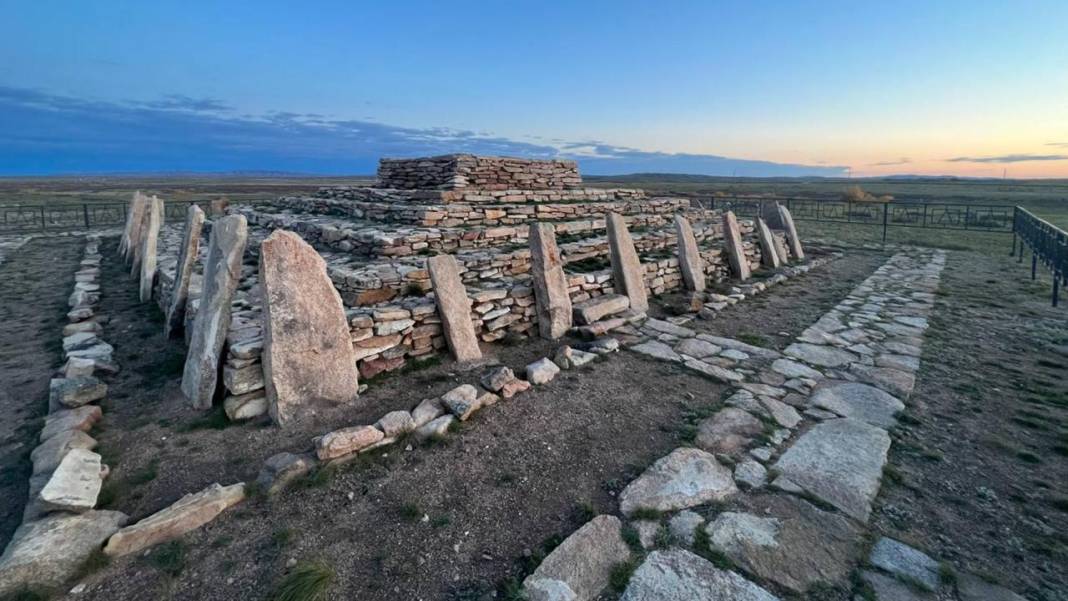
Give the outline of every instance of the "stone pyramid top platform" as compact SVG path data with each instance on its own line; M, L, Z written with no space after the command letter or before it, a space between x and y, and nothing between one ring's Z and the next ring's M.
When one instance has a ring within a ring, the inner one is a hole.
M448 190L505 190L514 189L537 190L561 190L581 187L582 181L576 161L558 159L540 160L504 157L479 156L468 154L450 154L440 156L405 159L380 159L378 170L378 187L395 189Z

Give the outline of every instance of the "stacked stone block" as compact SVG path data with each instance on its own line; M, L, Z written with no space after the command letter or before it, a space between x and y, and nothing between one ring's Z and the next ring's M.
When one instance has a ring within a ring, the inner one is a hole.
M413 189L437 189L454 190L470 188L481 190L503 190L519 188L536 189L566 189L578 187L582 182L576 162L568 160L533 160L508 157L491 157L466 154L452 154L434 157L409 159L381 159L378 171L378 186L384 188Z

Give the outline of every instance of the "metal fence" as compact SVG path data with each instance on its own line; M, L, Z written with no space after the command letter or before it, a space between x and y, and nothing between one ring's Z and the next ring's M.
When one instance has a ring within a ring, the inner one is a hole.
M1006 205L983 205L967 203L862 202L801 198L758 199L739 197L703 197L697 199L701 206L711 209L731 210L740 216L753 217L761 215L765 204L778 202L789 209L795 221L812 221L876 226L882 228L882 236L884 243L890 227L903 227L945 230L962 230L1009 234L1013 233L1014 207Z
M1013 234L1013 247L1011 255L1018 253L1018 261L1022 263L1025 244L1031 250L1031 276L1034 280L1037 275L1037 266L1040 261L1051 273L1053 281L1052 292L1052 305L1057 306L1060 283L1068 284L1068 233L1029 212L1021 207L1015 207Z
M0 205L0 233L9 233L61 231L98 228L124 225L129 203L121 202L92 202L90 203L60 203L52 205ZM164 205L164 220L183 220L189 204L205 204L207 201L166 201Z

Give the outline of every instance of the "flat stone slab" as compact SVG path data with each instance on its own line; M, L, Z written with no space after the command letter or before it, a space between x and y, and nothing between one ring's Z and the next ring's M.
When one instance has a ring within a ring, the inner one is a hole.
M803 342L790 344L783 353L811 364L826 367L842 367L858 360L857 356L847 351L829 346L812 344Z
M77 431L88 432L96 422L102 418L102 411L100 407L95 405L85 405L77 408L57 411L48 415L45 420L45 425L40 434L39 439L43 442L56 435L66 431Z
M102 399L107 395L108 386L93 376L80 376L72 378L55 378L50 381L49 397L50 405L53 409L61 407L74 408Z
M884 390L902 399L909 399L915 384L915 377L912 373L896 369L884 367L875 367L864 365L853 365L849 370L861 380Z
M627 296L618 294L608 294L591 298L574 305L573 310L574 321L582 326L592 324L608 316L624 312L630 308L630 300Z
M847 514L866 523L871 512L871 503L879 489L883 466L886 462L890 439L886 431L859 420L844 418L819 423L804 434L778 460L775 467L782 476L820 499L833 505Z
M788 359L782 358L774 361L771 366L772 370L788 378L807 378L819 380L823 377L822 373L804 364Z
M325 461L345 456L354 453L379 442L384 438L384 433L373 426L356 426L339 429L328 433L319 438L316 447L316 453L319 459Z
M676 325L669 322L653 318L649 318L641 325L645 328L651 329L661 333L665 333L673 336L682 337L693 337L696 333L694 330Z
M652 357L656 359L673 362L677 362L682 361L682 357L678 354L668 345L662 342L654 340L650 340L639 344L628 347L632 351Z
M79 573L85 561L113 534L126 522L127 516L121 512L109 511L91 511L83 514L50 516L40 520L27 522L18 528L0 560L0 595L6 595L27 586L46 587L58 587Z
M735 454L741 452L752 442L753 438L762 433L764 428L763 423L756 417L744 410L733 407L728 407L721 410L714 415L701 421L698 426L698 430L695 443L701 448L713 453Z
M821 583L836 585L847 583L856 560L861 556L861 534L849 519L841 515L821 510L801 499L788 495L776 494L754 497L748 513L722 512L706 529L711 546L722 552L745 571L797 593L805 593L812 586Z
M160 543L174 539L211 521L226 509L242 501L245 497L245 483L223 486L216 483L197 493L187 494L172 505L130 526L124 528L110 537L103 551L110 556L119 556L137 552Z
M678 353L699 359L701 359L718 354L722 349L718 346L706 341L695 338L686 338L677 344L674 350Z
M620 601L778 601L777 597L737 573L718 569L705 559L681 549L652 552L633 574Z
M900 579L913 583L927 590L932 591L936 590L940 584L939 563L921 551L893 539L882 536L873 547L868 560L872 565L889 573Z
M626 516L640 509L659 511L670 511L684 509L709 502L723 500L738 492L730 469L720 464L711 453L692 448L679 448L658 460L640 476L629 484L620 495L620 509Z
M30 457L33 467L33 475L49 473L58 467L64 456L73 449L80 449L93 450L97 444L96 440L81 430L67 430L50 437L32 451Z
M822 383L809 398L809 406L830 411L842 417L851 417L885 429L892 427L896 422L895 414L905 409L905 405L899 400L885 391L866 384L854 382Z
M608 586L614 567L630 558L630 550L622 537L622 524L615 516L601 515L592 519L568 537L547 556L533 573L524 580L524 589L528 591L528 598L537 599L537 592L548 590L568 591L574 596L559 597L579 601L588 601L596 597Z
M741 351L753 356L773 359L781 356L777 351L753 345L737 340L729 338L705 334L698 334L697 338L711 343L724 348L732 349Z
M84 449L72 449L64 457L38 496L41 508L45 511L66 511L76 513L82 513L94 508L103 482L103 474L100 454Z

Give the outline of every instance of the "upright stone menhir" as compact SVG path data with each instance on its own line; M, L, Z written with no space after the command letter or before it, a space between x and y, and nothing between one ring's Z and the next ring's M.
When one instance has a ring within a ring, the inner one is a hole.
M149 204L149 199L145 196L141 194L137 194L131 207L130 217L129 215L130 227L124 254L124 258L128 261L132 262L132 269L139 267L141 247L142 233L148 210ZM136 273L135 270L130 273Z
M438 255L428 259L427 264L439 314L447 343L457 361L464 362L481 359L481 353L471 319L471 303L461 279L458 264L453 255Z
M128 256L129 246L131 234L136 216L137 220L141 219L137 213L143 197L142 193L138 190L134 194L127 209L123 233L120 239L118 250L119 254L124 258Z
M803 250L791 213L788 208L780 205L779 210L786 234L787 242L789 245L790 252L796 260L804 260L805 256Z
M703 261L699 253L697 243L690 222L682 214L675 214L674 219L676 228L679 264L682 277L687 290L698 292L704 291L706 286Z
M623 219L618 213L608 213L606 221L611 263L616 292L624 294L630 299L630 309L641 312L647 311L649 306L644 280L644 272L629 232Z
M195 409L207 409L211 407L217 381L221 355L231 320L231 299L240 279L242 262L247 239L247 223L244 215L233 215L217 220L213 225L209 241L209 249L204 268L203 288L199 306L193 325L181 386L182 391Z
M723 215L723 236L732 272L739 280L744 281L750 278L750 268L744 253L741 235L737 219L732 211L726 211Z
M263 366L269 413L276 424L283 425L306 413L314 412L316 407L349 403L356 399L358 392L356 361L342 300L327 274L325 262L318 252L296 234L276 229L261 245L259 270L263 294Z
M774 269L780 267L780 262L778 252L776 248L773 235L763 218L756 217L756 226L761 252L761 262L766 267Z
M204 211L194 204L190 204L187 211L182 242L178 260L175 270L175 277L168 306L164 328L164 333L168 337L180 330L184 322L190 282L193 274L193 267L198 256L201 233L205 217Z
M153 195L149 202L147 217L143 233L141 247L140 284L140 301L145 302L151 299L153 286L155 281L157 270L157 254L158 236L163 217L163 200Z
M530 226L530 245L532 260L532 267L531 271L535 296L539 331L542 338L556 339L564 335L572 325L572 306L568 290L568 281L563 269L563 262L558 249L553 225L548 223L537 223Z

